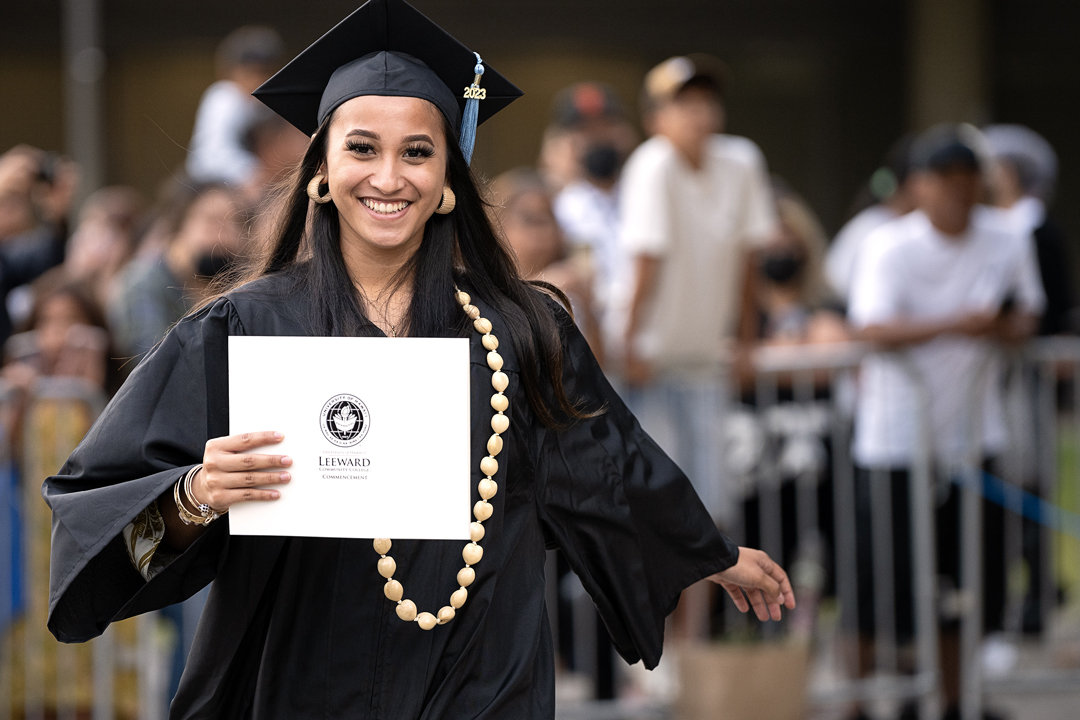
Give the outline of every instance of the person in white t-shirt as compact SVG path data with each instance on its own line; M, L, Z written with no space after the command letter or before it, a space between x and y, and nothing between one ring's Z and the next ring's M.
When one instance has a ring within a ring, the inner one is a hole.
M849 301L855 270L860 252L868 235L882 225L906 214L914 209L914 200L910 181L910 158L911 136L905 136L891 148L882 166L875 171L861 197L868 197L877 201L855 214L841 229L834 238L826 255L825 268L826 277L833 289L845 303Z
M980 160L970 126L938 126L920 137L912 148L917 211L880 227L868 236L857 267L848 316L863 338L883 348L863 361L853 454L861 475L857 485L860 631L873 633L872 546L870 524L869 484L889 481L893 499L894 562L896 570L897 639L902 643L913 637L907 485L917 443L917 388L909 372L916 374L929 404L931 450L941 478L955 477L970 454L969 416L974 398L981 401L981 415L976 419L982 459L1001 453L1007 440L1000 394L1000 370L992 352L994 343L1022 341L1034 332L1045 301L1031 238L1018 237L1012 225L975 207L983 189ZM954 489L937 514L938 570L954 588L959 579L959 493ZM985 583L983 613L989 627L999 621L1005 578ZM952 661L942 668L947 703L955 706L959 697L959 667ZM942 626L943 657L957 658L958 632L954 619Z
M858 266L848 315L865 339L893 348L910 348L907 354L929 384L935 455L940 462L955 463L963 459L966 449L963 425L964 400L971 391L963 381L972 377L991 340L1025 338L1033 332L1045 302L1033 246L1029 239L1017 240L1017 233L1009 223L995 222L996 215L976 211L982 185L978 158L957 133L951 146L947 137L930 136L943 146L937 154L925 150L915 189L919 210L879 228L870 237ZM855 443L855 459L866 467L896 467L910 463L915 433L911 383L892 355L873 356L864 369ZM983 454L991 455L1001 451L1005 439L999 399L989 390L982 411ZM985 387L992 390L994 383L988 377ZM951 128L937 130L944 136Z
M223 182L238 190L249 182L259 167L259 160L247 145L247 134L268 112L251 94L279 68L284 46L279 34L268 26L245 26L231 32L219 45L216 60L221 78L205 91L200 101L186 164L187 173L196 183Z
M712 57L698 55L668 59L645 76L646 121L654 135L634 151L623 170L621 194L621 246L631 259L631 277L622 302L622 348L622 377L631 390L627 395L644 427L687 473L709 511L722 523L732 521L736 507L733 494L722 481L723 470L717 448L717 426L728 389L722 360L724 343L737 332L744 296L753 297L746 284L756 271L749 250L765 243L775 230L775 211L762 154L752 140L720 134L723 126L723 66ZM752 304L745 311L752 322Z

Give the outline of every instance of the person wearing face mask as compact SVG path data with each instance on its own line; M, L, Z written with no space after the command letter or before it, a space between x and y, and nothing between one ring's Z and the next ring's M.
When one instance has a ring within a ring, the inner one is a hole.
M759 277L757 297L760 320L759 337L764 344L793 344L839 342L848 339L847 329L840 315L827 307L829 295L822 269L826 243L825 234L813 212L802 199L780 182L773 183L779 221L775 234L757 255Z
M581 82L563 89L555 98L552 124L548 131L541 163L551 165L552 147L563 147L567 158L567 179L554 197L553 206L556 218L574 253L586 260L594 279L592 292L595 312L606 335L611 333L610 312L618 284L628 281L628 265L626 255L619 246L619 177L623 163L637 141L637 135L630 124L624 107L613 88L603 83ZM548 166L549 183L556 173Z
M125 357L139 357L154 347L171 327L201 300L212 280L220 275L239 253L242 241L241 218L233 191L221 184L190 185L177 181L171 185L154 230L164 238L164 247L160 254L135 258L121 273L108 306L108 316L118 351Z

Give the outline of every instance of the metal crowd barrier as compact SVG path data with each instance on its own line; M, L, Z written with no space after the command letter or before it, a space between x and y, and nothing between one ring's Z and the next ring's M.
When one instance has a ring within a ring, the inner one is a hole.
M728 411L723 438L731 475L725 480L742 484L745 510L727 531L740 543L755 543L786 564L800 593L800 609L778 624L763 624L725 608L724 623L728 636L773 641L800 639L814 643L813 673L807 692L809 704L823 712L830 706L850 708L855 703L893 713L910 702L924 720L938 717L945 702L939 663L939 616L949 607L960 616L961 706L963 720L980 719L985 698L1057 690L1080 692L1080 671L1054 667L1052 629L1059 614L1057 576L1072 566L1054 555L1068 547L1072 564L1080 559L1080 535L1061 534L1047 518L1063 516L1080 528L1080 405L1080 338L1037 339L1020 348L991 348L966 382L966 406L957 410L967 422L968 453L956 478L935 465L926 384L901 352L897 356L916 389L915 445L908 486L913 638L902 643L896 632L899 587L894 584L893 495L890 478L872 471L866 485L874 584L872 663L859 665L857 479L850 453L861 362L872 349L859 343L765 348L755 353L753 382L733 394L743 398ZM1005 399L1009 446L996 460L999 503L1004 505L1004 573L1010 578L1005 603L1005 636L1030 657L988 676L984 668L982 499L993 495L982 467L981 421L982 381L991 372ZM962 576L956 589L939 586L935 541L937 496L949 482L960 486ZM595 677L595 622L589 599L567 579L557 588L549 571L549 609L558 643L558 620L551 604L570 601L575 629L571 641L576 673ZM559 718L670 717L674 710L638 702L635 710L611 701L564 705ZM1041 509L1037 561L1025 560L1022 533L1031 533L1032 503ZM1059 482L1064 477L1075 490L1074 507L1057 508ZM1016 580L1026 563L1029 580L1023 588ZM1080 594L1080 565L1072 590ZM1030 627L1024 635L1024 605Z
M969 463L970 473L964 485L965 528L962 551L966 562L980 561L983 525L981 495L1005 507L1003 535L1005 570L1009 579L1004 612L1004 635L1013 640L1034 635L1029 644L1034 656L988 678L981 663L982 619L978 602L981 576L973 572L963 581L964 604L976 610L962 615L962 720L981 719L984 697L1080 691L1080 642L1073 668L1055 666L1053 660L1059 627L1067 610L1059 607L1059 581L1071 576L1074 612L1080 587L1080 338L1056 337L1034 340L1022 348L1002 351L1003 381L1010 445L999 463L1001 479L983 476ZM1025 521L1037 530L1037 552L1033 569L1024 554ZM979 398L972 397L968 415L977 416ZM979 439L972 433L972 448L977 450ZM1027 582L1012 582L1016 576L1027 578ZM1071 499L1058 491L1071 490Z
M155 613L114 624L101 637L81 645L58 644L45 627L48 603L51 515L41 496L41 481L58 470L103 408L106 399L101 391L77 379L41 378L28 396L8 388L0 389L0 405L6 417L15 421L0 447L0 463L17 469L21 531L18 543L20 551L22 611L0 627L3 641L0 659L0 720L15 718L29 720L91 718L95 720L156 720L165 718L167 706L168 647L172 639L160 627ZM14 572L6 566L2 589L6 597L11 597Z
M938 612L943 598L935 571L934 474L925 389L921 398L910 486L915 636L910 648L902 648L895 635L896 589L893 582L892 497L878 477L870 480L871 544L874 556L874 669L860 672L853 650L857 635L858 591L856 479L849 453L859 366L869 348L853 344L766 348L756 354L749 402L730 409L724 437L733 482L741 482L748 501L729 533L740 542L754 541L787 565L802 593L800 609L779 625L759 625L756 620L724 611L727 631L769 640L797 637L815 641L818 666L807 692L813 706L915 701L923 719L935 717L941 702L941 680L938 669ZM9 437L0 442L0 467L19 461L24 612L4 628L0 666L0 720L86 717L155 720L165 715L169 643L154 613L113 625L101 638L79 647L57 644L46 631L50 515L40 495L40 480L58 470L105 402L100 393L78 382L45 379L22 407L19 447ZM1005 490L1004 561L1009 568L1023 564L1023 515L1040 506L1039 559L1025 590L1011 589L1005 604L1006 634L1022 636L1024 603L1037 597L1035 651L1045 657L1051 652L1057 605L1055 554L1066 551L1080 559L1080 538L1066 538L1052 522L1063 461L1080 483L1080 338L1038 340L1000 355L1010 441L999 462ZM979 463L978 423L969 422L970 452L962 487L964 577L953 600L961 609L962 692L964 720L979 717L985 695L1078 689L1080 672L1024 663L987 681L981 662L981 501L987 490ZM592 680L587 695L613 680L602 677L608 652L599 639L597 618L587 595L576 591L572 576L556 588L553 557L549 559L549 602L553 631L557 633L559 597L568 598L577 671ZM610 702L562 709L561 717L664 717L670 712L647 702L634 710ZM13 392L0 386L0 407L9 418L23 401ZM4 579L0 621L9 613L11 567L0 564ZM831 604L829 594L840 612L830 640L823 628ZM979 417L980 395L969 391L968 420ZM824 591L828 567L834 590ZM967 381L978 388L978 373Z
M757 495L759 544L775 558L783 558L798 584L801 564L814 557L824 538L817 501L821 484L832 485L832 574L840 616L839 671L826 681L819 676L809 689L812 705L914 701L922 719L937 718L943 705L939 660L939 612L949 604L960 614L961 713L964 720L981 719L985 696L1080 689L1080 667L1070 671L1052 666L1053 628L1058 616L1058 573L1069 564L1055 564L1055 549L1072 542L1073 560L1080 559L1080 497L1072 508L1057 507L1062 445L1071 450L1071 486L1080 495L1080 337L1033 340L1020 349L991 346L964 384L967 455L957 478L935 467L927 385L903 353L897 355L916 391L916 435L909 486L914 638L907 649L898 645L895 628L898 589L894 587L893 500L888 476L872 471L869 482L875 631L873 672L861 672L845 641L859 625L855 479L850 453L858 367L870 348L856 344L765 348L757 353L752 414L765 437L757 439L758 461L741 469L749 491ZM1034 656L1036 662L1018 662L988 678L983 664L983 497L1004 505L1005 638ZM960 585L954 594L939 586L935 548L935 495L943 482L960 484ZM1004 398L1009 444L994 464L1004 479L984 474L981 427L984 380L997 383ZM1024 559L1024 514L1031 518L1034 505L1039 538L1034 567ZM781 480L794 477L794 512L782 513ZM1028 633L1025 640L1023 610L1037 598ZM1072 520L1072 536L1058 531L1053 518ZM790 635L794 629L788 620L770 633ZM817 453L794 450L818 438ZM799 466L798 458L819 458ZM1026 587L1015 578L1030 576Z
M914 635L913 650L903 659L896 635L897 600L894 580L893 503L891 480L873 471L869 481L870 545L873 557L874 669L859 669L858 534L857 479L850 453L860 364L871 348L858 342L833 345L765 347L754 358L755 381L750 403L742 406L757 428L756 455L736 450L741 462L732 469L756 501L758 537L749 537L743 528L732 528L738 542L754 542L789 569L795 585L812 607L802 611L817 615L814 601L824 592L825 569L831 566L835 601L839 611L831 677L818 678L808 690L810 703L819 706L886 701L918 703L924 719L930 717L938 684L932 495L926 395L917 397L916 452L912 459L909 488ZM793 634L792 619L761 627L762 638ZM795 486L787 519L783 511L783 487L786 480ZM800 634L811 640L818 617L804 621ZM819 507L820 496L831 497L831 508ZM831 514L831 527L822 527L822 520Z

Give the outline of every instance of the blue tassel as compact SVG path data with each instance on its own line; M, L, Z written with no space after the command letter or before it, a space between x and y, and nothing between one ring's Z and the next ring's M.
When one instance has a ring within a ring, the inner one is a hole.
M481 56L474 52L477 60L477 64L474 69L476 77L466 94L467 99L461 125L459 145L466 162L471 164L471 159L474 150L479 108L479 101L487 94L479 89L479 80L484 72Z

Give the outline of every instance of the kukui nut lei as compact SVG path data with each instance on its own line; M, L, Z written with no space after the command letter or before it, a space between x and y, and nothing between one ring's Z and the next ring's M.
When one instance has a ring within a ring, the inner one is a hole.
M498 339L491 334L492 326L489 320L482 318L467 293L457 290L455 297L471 320L476 331L482 335L482 345L488 350L487 363L493 372L492 385L495 391L490 401L495 413L490 421L493 432L487 443L488 455L481 460L480 467L483 478L477 486L481 500L472 507L475 521L470 523L470 541L461 552L466 566L458 571L456 578L459 588L451 594L449 604L441 608L435 616L429 612L418 612L414 602L405 598L402 584L393 578L397 568L395 560L387 554L393 543L389 538L376 538L373 542L374 549L380 556L377 565L378 573L387 579L383 592L388 599L397 603L396 612L400 619L407 622L415 622L424 630L430 630L436 626L448 623L465 603L468 595L468 587L475 579L475 571L472 566L478 563L483 555L483 549L478 543L486 533L482 523L491 517L494 509L489 500L497 494L498 486L493 477L498 471L497 456L503 449L502 435L509 427L509 417L504 414L508 407L508 398L503 394L509 383L508 376L502 371L503 360L497 351Z

